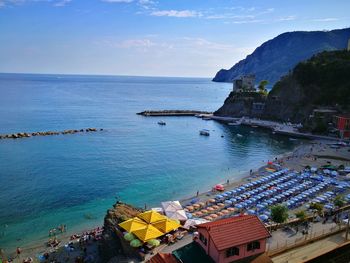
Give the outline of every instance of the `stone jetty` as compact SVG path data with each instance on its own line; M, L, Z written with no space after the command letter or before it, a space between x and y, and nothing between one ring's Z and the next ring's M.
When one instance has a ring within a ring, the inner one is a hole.
M205 111L189 110L147 110L137 113L138 115L149 116L193 116L205 114L213 114L210 112Z
M0 139L13 139L26 138L38 136L45 136L62 135L73 134L77 133L92 132L103 131L103 129L101 127L100 129L96 128L87 128L85 129L75 129L60 131L45 131L41 132L25 133L27 132L19 133L14 133L10 134L0 135Z

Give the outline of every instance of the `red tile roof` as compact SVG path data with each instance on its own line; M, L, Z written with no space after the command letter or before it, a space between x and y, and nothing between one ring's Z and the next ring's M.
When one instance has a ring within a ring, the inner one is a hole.
M169 253L158 253L150 259L147 263L178 263L178 262L175 256Z
M248 243L254 241L270 237L271 236L263 224L258 218L257 216L251 215L240 215L240 216L228 218L202 224L198 225L197 228L205 228L208 232L214 244L219 251L232 247Z

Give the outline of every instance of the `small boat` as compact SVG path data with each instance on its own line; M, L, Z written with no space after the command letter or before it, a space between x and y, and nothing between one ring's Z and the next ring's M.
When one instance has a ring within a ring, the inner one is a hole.
M258 128L258 126L256 125L251 125L252 128Z
M200 131L199 133L201 134L199 135L208 136L210 135L209 130L205 129L201 130Z
M206 120L211 120L211 118L209 117L204 117L201 119Z
M240 119L232 121L233 122L228 123L228 125L233 126L238 126L242 124L243 118L240 118Z
M244 136L238 133L236 136L240 138L242 138Z
M166 122L162 121L158 121L158 124L161 125L166 125Z

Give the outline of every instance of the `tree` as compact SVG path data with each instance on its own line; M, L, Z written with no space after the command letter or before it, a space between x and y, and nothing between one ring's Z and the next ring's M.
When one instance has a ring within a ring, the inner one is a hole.
M277 225L283 223L287 220L288 216L288 208L285 206L281 205L278 205L271 207L271 217L273 221L277 223Z
M258 87L259 93L266 95L267 95L267 92L266 85L268 85L268 81L267 80L263 80L259 83Z
M333 202L335 206L340 207L342 207L345 203L345 202L342 196L340 195L338 195L334 200L334 202Z
M310 204L310 209L314 209L317 210L318 214L321 215L323 214L323 208L324 208L323 204L319 203L314 203Z
M298 223L296 227L296 231L298 232L299 224L302 224L305 220L307 216L304 210L299 210L301 211L297 211L295 214L298 219L299 219Z
M301 211L298 211L295 213L296 217L301 221L299 222L303 222L306 218L306 214L304 210L299 210Z

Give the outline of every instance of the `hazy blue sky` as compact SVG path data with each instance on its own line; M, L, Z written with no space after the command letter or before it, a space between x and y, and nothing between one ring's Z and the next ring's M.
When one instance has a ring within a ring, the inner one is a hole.
M254 1L246 0L141 0L0 0L0 72L66 73L75 74L151 75L162 76L198 76L211 77L221 68L228 68L251 52L259 45L283 32L299 30L325 30L350 27L350 0L344 0L258 0Z

